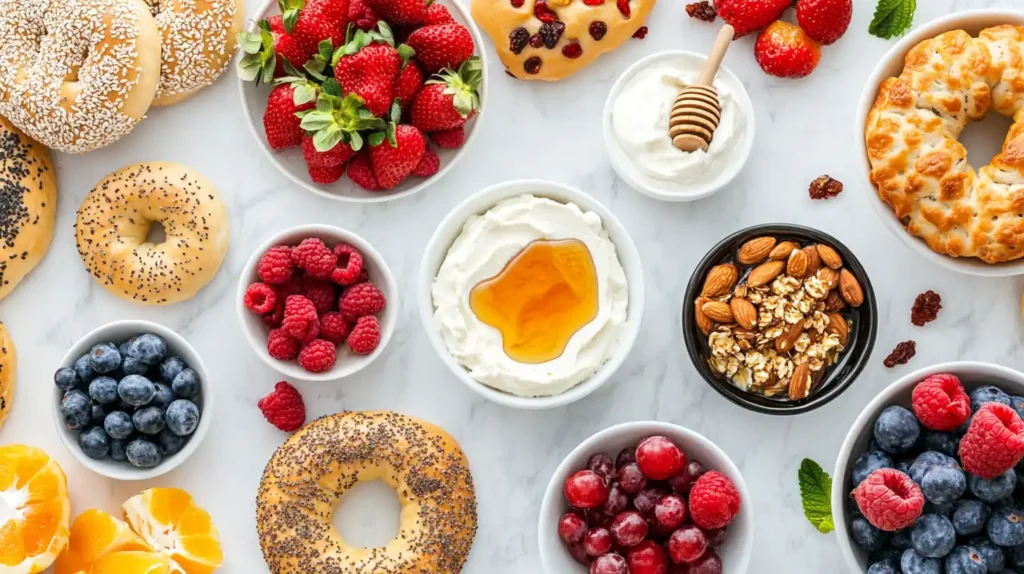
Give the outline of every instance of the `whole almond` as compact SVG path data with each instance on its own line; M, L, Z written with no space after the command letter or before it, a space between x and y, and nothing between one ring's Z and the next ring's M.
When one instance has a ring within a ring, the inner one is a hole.
M762 236L750 240L744 243L740 248L737 256L738 260L741 264L748 265L756 264L765 260L776 244L776 238L768 236Z
M834 312L839 311L846 307L846 303L836 288L829 291L829 292L825 300L825 312Z
M755 287L765 285L777 277L784 269L786 265L785 261L777 260L770 260L754 268L747 277L747 285Z
M736 339L745 341L752 342L756 339L757 335L755 331L741 327L736 327L738 328L733 329L733 335Z
M794 249L799 249L799 246L795 242L789 241L784 241L779 243L773 248L769 254L769 258L773 260L786 260Z
M828 314L829 322L825 329L827 333L833 334L838 336L841 343L845 346L847 342L849 331L849 326L843 316L835 311Z
M859 283L852 273L845 269L841 269L839 273L839 291L845 301L855 308L860 306L864 301L864 296L863 291Z
M738 269L732 263L726 263L717 265L711 268L705 280L702 290L701 295L705 297L716 297L727 293L732 290L738 279L739 275Z
M786 270L786 274L797 279L803 279L807 274L808 268L807 255L801 250L793 250L787 262Z
M695 322L699 330L705 335L709 335L714 327L713 321L706 315L702 309L702 306L710 300L703 297L698 297L695 302L695 310L694 312Z
M822 263L833 269L837 270L842 267L843 263L841 257L836 250L829 246L823 244L819 244L815 246Z
M730 306L734 320L742 327L749 329L753 328L757 322L757 310L751 302L741 297L735 297L730 300Z
M809 395L811 386L811 377L810 368L808 363L802 363L795 368L789 383L789 396L791 400L800 400L805 398Z
M701 307L705 315L712 320L719 323L731 323L735 320L729 304L717 301L708 301Z
M816 274L821 265L821 262L816 249L813 245L802 248L802 252L807 256L808 262L808 267L807 274L808 276Z
M789 324L782 333L775 340L775 350L781 353L788 352L793 347L803 331L803 327L802 322L791 324Z
M830 290L836 287L839 282L839 272L829 267L821 267L816 274L816 277L824 284L825 288Z

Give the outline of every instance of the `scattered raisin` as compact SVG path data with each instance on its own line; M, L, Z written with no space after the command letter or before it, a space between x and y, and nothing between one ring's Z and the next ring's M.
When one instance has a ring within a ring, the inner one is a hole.
M692 18L707 22L711 22L715 20L717 16L716 10L709 0L704 0L686 5L686 13Z
M562 54L566 57L571 59L575 59L581 56L582 52L582 46L577 42L570 42L565 45L562 50Z
M811 199L828 199L839 195L843 190L843 184L839 181L827 175L824 175L814 180L810 185L809 192Z
M543 22L551 22L558 21L558 15L548 7L546 1L537 1L534 7L534 16Z
M888 368L892 368L898 365L906 364L916 353L916 342L912 340L900 342L890 354L884 359L884 365Z
M936 319L938 312L941 308L941 297L931 289L926 292L919 294L916 298L912 308L911 320L914 325L919 326L923 326L927 323Z
M628 19L631 14L631 10L629 0L617 0L617 7L624 17Z
M566 27L564 23L559 21L552 22L546 22L542 24L539 30L539 34L545 46L549 49L553 49L559 41Z
M607 32L607 26L604 22L598 21L593 21L589 26L589 32L591 36L594 40L600 41L604 37Z
M644 39L648 32L648 26L642 26L636 30L632 37L638 39Z
M530 37L529 41L529 45L534 48L540 48L543 44L543 40L539 34L535 34Z
M536 56L533 56L526 60L524 64L524 70L529 74L537 74L541 67L542 62L540 58Z
M515 54L518 54L522 52L530 38L530 33L523 27L516 27L509 35L509 50Z
M515 8L521 8L524 4L525 0L510 0L511 5Z

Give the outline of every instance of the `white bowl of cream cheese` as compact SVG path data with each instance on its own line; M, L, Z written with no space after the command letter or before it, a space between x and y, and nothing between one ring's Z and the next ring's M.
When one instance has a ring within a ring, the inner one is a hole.
M421 319L436 352L462 382L484 397L507 406L537 409L561 406L585 397L606 382L624 361L637 337L643 312L644 286L638 251L626 230L608 209L587 194L566 186L545 181L515 180L484 189L457 206L439 226L427 246L420 272L417 296ZM472 287L500 273L509 261L534 240L576 239L586 245L593 261L597 280L598 302L597 315L572 335L560 357L544 362L531 364L514 361L503 351L501 332L477 318L470 306L469 297Z
M723 66L719 68L714 83L718 91L722 112L721 120L707 151L683 152L674 147L668 133L670 112L680 89L697 81L706 60L706 55L685 51L665 51L650 55L636 62L621 75L611 89L604 108L603 134L612 165L621 178L637 190L656 199L671 201L690 201L709 196L730 183L746 163L753 145L755 132L754 113L748 94L739 79Z

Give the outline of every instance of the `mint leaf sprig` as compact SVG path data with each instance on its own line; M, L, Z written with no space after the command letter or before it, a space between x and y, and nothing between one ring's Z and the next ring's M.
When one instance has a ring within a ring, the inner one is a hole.
M831 495L832 479L816 461L804 458L798 472L799 485L804 513L809 522L821 533L826 534L834 530L834 524L831 505Z
M869 27L869 33L880 38L889 39L903 34L911 28L917 5L915 0L878 0L874 15Z

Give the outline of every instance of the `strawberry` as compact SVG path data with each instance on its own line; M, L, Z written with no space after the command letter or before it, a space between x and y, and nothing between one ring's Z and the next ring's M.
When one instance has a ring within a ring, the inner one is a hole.
M426 4L425 0L365 0L366 4L377 14L392 25L406 25L419 24L423 22L426 14Z
M310 168L317 167L325 168L332 167L340 167L356 153L348 142L339 142L331 149L324 151L320 151L316 149L313 136L307 135L302 138L302 146L303 156L307 164Z
M781 20L773 23L759 34L755 44L755 58L763 70L769 75L786 78L800 78L809 75L816 67L820 59L820 45L797 26Z
M331 167L343 164L352 154L362 148L364 142L361 132L386 130L387 125L384 121L373 116L363 104L363 100L356 93L349 93L343 96L341 87L336 79L328 78L322 85L316 103L316 108L302 114L300 127L311 135L308 140L302 140L304 157L309 165L317 167Z
M471 34L464 25L453 23L425 26L416 30L407 37L406 43L415 50L418 59L428 74L433 74L445 68L456 69L473 55L475 47Z
M379 22L379 32L365 32L358 29L351 40L335 53L334 72L344 94L353 93L361 97L372 114L379 117L384 116L389 110L394 99L394 81L400 70L403 57L394 46L390 28L385 23ZM403 48L404 54L409 52Z
M375 146L371 146L369 152L371 166L377 181L383 189L391 189L400 183L419 165L426 148L426 142L422 133L412 125L402 124L394 127L393 141L384 141Z
M438 172L440 165L440 160L436 153L431 148L427 147L419 163L410 175L421 177L430 177Z
M440 148L445 149L456 149L462 146L465 140L465 134L463 126L459 126L448 130L433 132L429 134L431 141Z
M323 185L332 183L340 179L345 171L344 164L335 166L318 166L308 165L307 167L310 177L314 183Z
M285 31L281 16L273 16L259 22L257 31L251 32L243 31L238 34L238 42L244 54L238 65L238 73L246 81L258 80L268 84L275 78L287 75L291 72L284 67L287 61L293 68L301 68L311 54L307 49L298 43L294 37Z
M424 80L423 75L415 61L410 60L404 64L394 81L394 97L398 99L403 110L407 109L415 99L423 85Z
M365 152L361 152L354 155L348 163L346 175L355 183L364 189L371 191L377 191L381 190L381 186L377 181L370 164L369 155Z
M737 38L761 29L776 21L791 4L793 0L715 0L715 7L720 17L735 28L734 38Z
M270 93L264 115L263 122L267 140L272 149L279 150L299 145L302 140L304 133L300 125L301 119L294 114L299 111L311 109L315 104L311 101L296 105L294 97L295 88L292 84L284 83L274 87Z
M473 57L466 61L456 72L446 69L427 82L416 98L411 111L411 123L422 131L427 132L446 130L461 126L476 113L480 106L478 89L482 79L481 62L479 58Z
M446 7L440 3L434 2L427 6L423 25L430 25L450 23L455 21Z
M330 39L334 48L344 44L348 13L348 0L282 0L278 0L285 30L295 38L298 43L311 53L315 51L322 40Z
M356 28L368 31L377 27L380 19L374 11L366 4L365 0L350 0L348 11L348 21L355 25Z
M799 25L810 38L824 45L830 45L839 39L846 31L851 21L853 6L852 0L798 0L796 5L797 21Z

